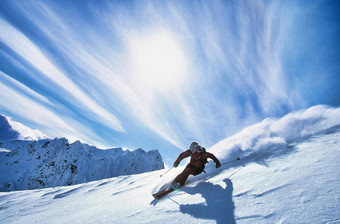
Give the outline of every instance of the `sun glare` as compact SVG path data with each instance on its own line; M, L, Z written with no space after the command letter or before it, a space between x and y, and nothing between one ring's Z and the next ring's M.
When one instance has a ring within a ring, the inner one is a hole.
M187 74L187 60L183 50L171 33L163 31L165 32L156 33L135 37L131 40L130 45L131 63L132 61L133 72L137 82L143 84L145 87L160 91L165 91L180 85L185 81Z

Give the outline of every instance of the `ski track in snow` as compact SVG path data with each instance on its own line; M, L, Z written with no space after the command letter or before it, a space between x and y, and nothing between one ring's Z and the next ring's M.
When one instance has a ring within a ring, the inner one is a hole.
M256 197L261 197L268 194L272 193L278 190L287 186L289 184L285 184L280 186L272 188L271 188L268 190L266 190L260 193L255 193L251 194L253 197L258 198Z
M58 194L57 194L52 198L54 199L58 199L69 196L70 195L72 195L80 191L81 187L77 187L77 188L72 189L62 193Z

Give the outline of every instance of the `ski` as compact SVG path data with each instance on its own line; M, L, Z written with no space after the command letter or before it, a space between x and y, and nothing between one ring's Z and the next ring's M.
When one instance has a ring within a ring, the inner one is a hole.
M176 190L171 188L170 189L166 189L158 192L154 194L153 195L154 198L156 199L160 199L172 192Z

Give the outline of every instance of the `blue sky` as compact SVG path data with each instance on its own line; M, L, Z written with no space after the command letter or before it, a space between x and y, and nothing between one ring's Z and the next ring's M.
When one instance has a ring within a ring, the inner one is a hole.
M208 147L249 125L269 117L279 117L295 110L304 109L317 104L340 106L339 26L339 3L335 1L128 1L11 1L2 0L0 4L0 113L52 137L66 137L72 140L78 139L100 147L121 146L130 148L159 149L165 161L169 163L194 140Z

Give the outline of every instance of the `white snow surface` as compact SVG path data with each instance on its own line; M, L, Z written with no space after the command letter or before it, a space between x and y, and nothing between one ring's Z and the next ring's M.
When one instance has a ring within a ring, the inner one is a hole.
M0 223L158 223L300 223L340 223L340 118L340 108L317 106L304 111L292 113L280 119L267 119L260 123L247 128L237 134L218 143L208 150L218 156L222 163L240 156L240 161L233 162L216 169L213 162L208 163L207 173L193 177L189 177L187 185L160 200L154 200L151 193L158 189L181 172L185 165L184 160L180 167L171 170L161 178L160 175L166 173L166 169L140 174L122 176L71 186L8 192L0 192Z

